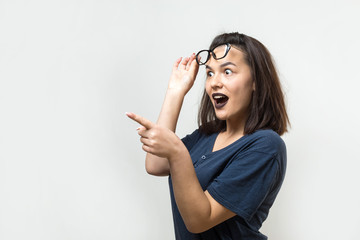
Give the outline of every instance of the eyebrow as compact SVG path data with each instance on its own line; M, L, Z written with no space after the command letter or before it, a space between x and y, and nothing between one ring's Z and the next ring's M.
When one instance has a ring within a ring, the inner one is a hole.
M236 67L236 65L234 63L230 62L226 62L220 65L221 68L225 67L229 65L231 65ZM205 65L206 69L214 70L209 66L209 65Z

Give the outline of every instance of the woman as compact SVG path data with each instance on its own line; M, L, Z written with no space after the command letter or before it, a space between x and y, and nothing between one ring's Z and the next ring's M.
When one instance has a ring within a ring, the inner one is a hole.
M268 239L258 231L266 218L284 179L286 164L286 151L285 144L279 136L286 132L289 122L280 83L270 53L259 41L243 34L235 33L218 35L213 41L209 50L203 50L184 59L179 59L175 62L160 116L156 124L138 115L127 113L128 117L143 125L137 130L146 153L146 169L149 174L160 176L169 176L169 180L176 239ZM193 85L200 65L205 65L206 71L205 88L199 111L199 128L181 140L174 133L184 97Z

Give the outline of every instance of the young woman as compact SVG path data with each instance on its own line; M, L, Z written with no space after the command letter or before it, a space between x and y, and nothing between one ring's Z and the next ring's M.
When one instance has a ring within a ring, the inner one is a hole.
M238 33L230 33L217 36L209 48L184 59L180 58L175 62L163 105L157 124L133 113L127 113L127 116L142 125L138 130L143 150L147 152L146 161L146 169L149 174L160 176L169 176L169 181L176 239L217 239L239 239L243 240L268 239L259 230L268 213L283 182L286 166L286 147L280 136L286 132L289 122L279 79L269 51L257 39ZM205 65L207 78L199 112L199 128L181 140L174 133L184 97L193 85L200 65Z

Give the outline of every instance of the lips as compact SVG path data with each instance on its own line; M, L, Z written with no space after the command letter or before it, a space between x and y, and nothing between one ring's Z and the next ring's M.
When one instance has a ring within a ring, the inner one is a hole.
M228 101L229 98L224 94L220 93L214 93L213 92L212 97L214 101L214 104L215 108L219 109L225 106Z

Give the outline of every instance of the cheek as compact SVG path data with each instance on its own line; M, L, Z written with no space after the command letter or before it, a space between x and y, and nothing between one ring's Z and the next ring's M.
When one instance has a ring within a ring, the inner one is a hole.
M252 97L253 91L252 87L248 87L250 88L246 88L246 90L244 90L243 95L243 101L248 105L250 104Z
M252 96L253 91L252 84L249 84L247 85L237 89L236 92L237 92L236 97L237 95L237 101L241 102L247 105L250 103Z

